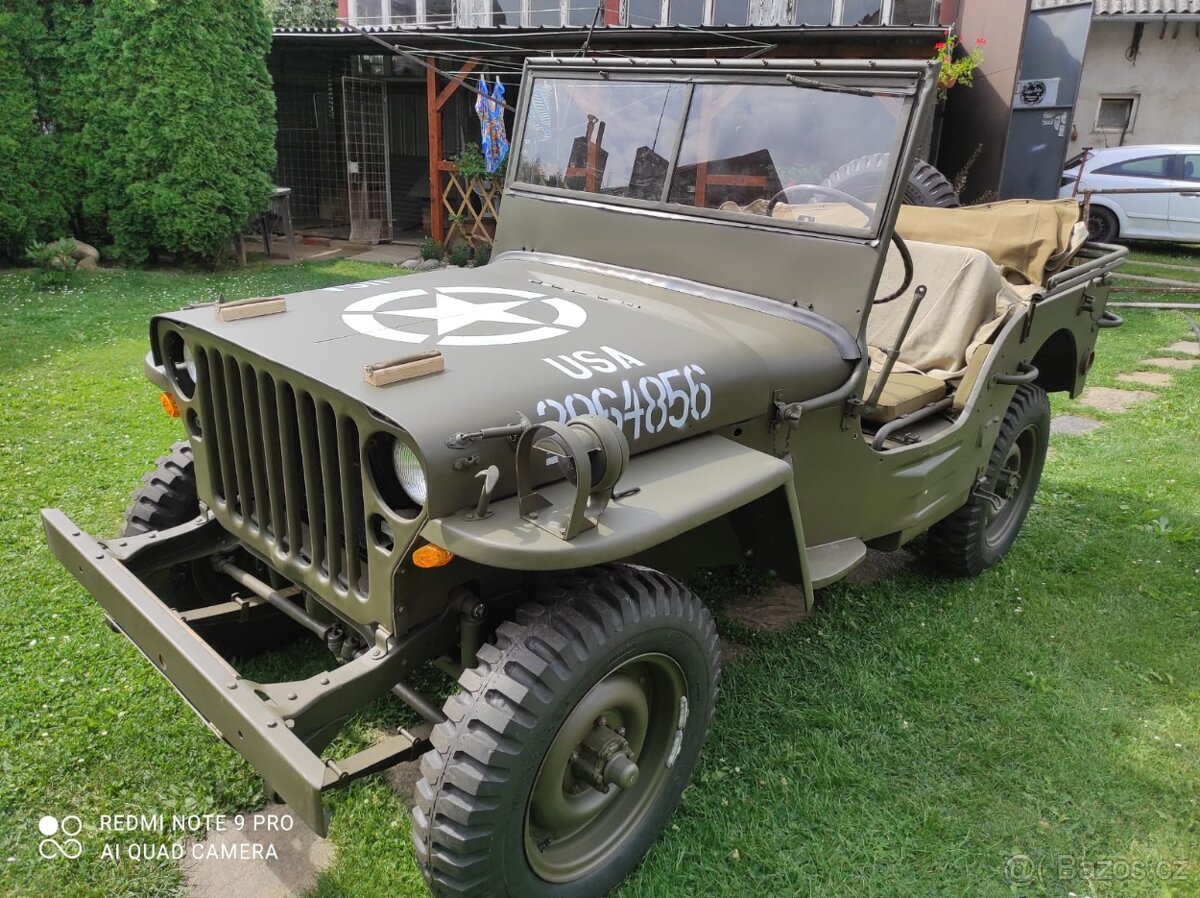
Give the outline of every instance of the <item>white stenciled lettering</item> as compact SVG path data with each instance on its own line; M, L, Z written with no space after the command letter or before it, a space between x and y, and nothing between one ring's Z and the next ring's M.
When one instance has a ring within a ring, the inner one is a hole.
M586 380L597 374L608 374L623 370L629 370L635 367L644 367L644 363L633 356L608 346L603 346L598 350L580 350L542 359L546 362L574 379Z
M698 422L708 417L712 409L712 390L704 380L705 370L696 363L650 375L624 379L616 388L598 387L587 394L580 392L568 394L562 398L546 398L537 403L536 412L539 419L565 423L578 415L592 414L608 418L624 430L630 439L637 440L645 433L655 434L668 429L683 430L692 422Z

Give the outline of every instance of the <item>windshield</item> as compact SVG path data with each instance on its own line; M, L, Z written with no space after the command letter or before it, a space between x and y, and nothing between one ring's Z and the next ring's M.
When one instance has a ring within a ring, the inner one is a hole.
M824 230L868 233L874 229L875 207L883 200L887 189L886 166L876 161L864 175L864 158L882 154L884 162L897 147L907 118L905 97L859 89L844 90L808 79L752 83L697 83L538 77L533 80L514 180L526 184L750 216L766 216Z

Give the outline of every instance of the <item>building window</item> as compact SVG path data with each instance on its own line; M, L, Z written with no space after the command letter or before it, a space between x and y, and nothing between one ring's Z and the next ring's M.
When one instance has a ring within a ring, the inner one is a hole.
M1129 133L1133 127L1138 97L1137 95L1122 95L1118 96L1100 96L1094 130L1099 131Z
M833 0L795 0L795 23L803 25L827 25L833 23Z
M718 25L771 25L791 23L810 26L843 25L929 25L933 18L933 0L796 0L764 2L751 11L749 0L623 0L606 0L601 24L610 23L619 7L622 24L644 27L661 24L685 26ZM349 21L360 26L416 27L446 24L528 26L590 26L596 14L597 0L409 0L347 0Z

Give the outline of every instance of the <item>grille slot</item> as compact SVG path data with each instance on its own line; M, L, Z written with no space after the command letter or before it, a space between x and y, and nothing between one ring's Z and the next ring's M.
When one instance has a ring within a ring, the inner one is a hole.
M270 557L327 579L334 593L366 599L368 566L359 431L354 419L337 413L330 403L214 348L195 348L199 370L197 395L208 466L208 484L216 509L231 532Z

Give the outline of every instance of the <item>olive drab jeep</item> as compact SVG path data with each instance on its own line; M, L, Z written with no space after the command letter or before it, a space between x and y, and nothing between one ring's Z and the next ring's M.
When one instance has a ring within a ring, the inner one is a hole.
M849 573L871 548L894 551L924 533L931 560L953 574L975 575L1004 558L1031 506L1048 447L1048 391L1079 393L1092 363L1098 331L1121 322L1105 309L1108 276L1125 251L1090 243L1071 200L949 209L901 205L935 90L935 69L912 61L578 59L528 62L491 264L195 307L153 318L147 374L179 409L185 434L135 492L121 536L96 540L55 509L42 512L50 549L220 738L237 750L314 831L326 833L325 792L401 761L421 757L411 822L416 857L435 895L602 896L631 872L668 821L697 764L717 703L720 659L711 613L677 577L691 569L751 564L812 591ZM230 661L299 635L319 638L331 654L324 673L283 682L251 682ZM345 757L327 748L350 715L389 691L428 721ZM458 689L440 709L412 685L427 665L457 677ZM870 159L873 177L846 179Z

